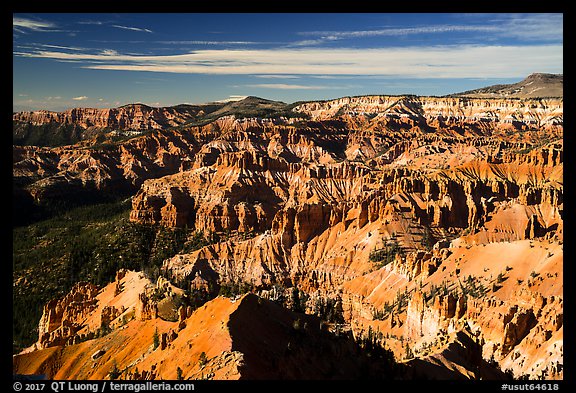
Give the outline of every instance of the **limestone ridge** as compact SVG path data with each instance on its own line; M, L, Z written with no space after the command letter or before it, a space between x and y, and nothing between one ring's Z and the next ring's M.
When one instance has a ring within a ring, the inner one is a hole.
M455 94L451 96L462 96L478 98L500 98L504 97L511 98L527 98L550 97L563 97L563 74L534 73L518 83L506 85L496 85Z
M288 162L315 161L326 163L342 160L393 159L405 150L409 140L417 139L425 141L440 137L454 137L477 144L487 137L507 134L502 143L508 142L528 143L530 138L537 140L542 133L558 138L562 129L563 109L562 100L539 100L518 103L512 100L496 101L465 99L371 96L303 104L292 109L315 120L302 127L296 127L298 119L238 119L226 116L204 126L187 127L181 130L169 130L102 147L97 146L80 149L73 146L50 149L35 147L14 147L14 162L13 171L15 178L35 179L29 187L39 200L45 189L59 189L64 185L91 185L95 188L139 186L143 180L181 171L193 166L213 164L220 152L233 152L247 149L260 152L266 150L271 158ZM515 131L522 131L523 141Z
M144 130L165 128L181 124L191 119L202 110L198 107L181 105L177 107L155 108L142 104L132 104L116 108L106 109L82 108L74 108L63 112L37 111L13 113L13 121L31 122L34 126L53 122L67 124L76 124L86 129L91 128L101 128L135 130Z
M155 130L163 130L186 125L205 124L224 116L233 116L241 118L250 117L267 117L274 114L289 113L284 111L287 105L281 102L267 100L256 97L247 97L240 101L225 103L211 103L196 105L184 104L168 107L153 107L143 104L130 104L115 108L100 109L92 108L74 108L61 112L45 111L47 110L17 112L13 113L13 144L21 145L56 146L70 144L96 137L101 141L112 138L131 137Z
M105 149L88 143L54 148L13 146L13 173L20 190L41 202L87 188L107 192L123 187L132 190L130 221L140 224L155 224L217 234L220 240L192 252L164 259L159 282L153 284L134 272L121 274L108 290L79 284L65 297L46 304L37 345L30 349L50 360L55 347L73 357L82 350L97 353L107 336L121 341L134 350L121 366L127 379L175 378L177 364L168 359L181 352L198 362L178 365L188 378L210 375L214 379L360 376L352 366L349 374L296 344L287 332L333 347L316 327L322 317L331 333L346 331L357 340L366 340L394 353L395 362L404 364L403 377L496 379L500 378L561 379L563 375L563 98L506 98L363 96L282 106L291 116L252 117L222 116L207 123L170 128L111 144ZM256 293L232 302L216 296L195 310L167 310L184 293L242 284ZM54 375L60 378L105 376L113 359L120 359L113 344L92 369L58 367ZM51 363L35 364L27 353L15 357L14 370L39 370ZM160 353L138 342L135 331L146 331L150 338L158 327ZM289 312L271 301L294 307L293 292L300 291L297 308L308 315ZM277 104L254 99L246 101L263 109L277 110ZM248 325L265 341L255 342L244 330ZM305 369L296 365L303 359L315 359ZM98 336L101 326L110 327L109 335ZM281 359L276 368L263 359ZM535 83L547 78L538 75L527 78ZM326 310L340 310L336 316Z

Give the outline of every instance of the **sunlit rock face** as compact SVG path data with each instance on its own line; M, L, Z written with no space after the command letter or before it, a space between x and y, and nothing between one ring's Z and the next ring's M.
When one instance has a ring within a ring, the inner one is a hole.
M13 147L13 176L27 180L25 190L37 200L57 196L63 185L73 190L88 186L104 191L128 186L132 191L131 222L189 229L218 235L219 240L191 253L176 255L163 261L161 275L184 291L213 288L221 284L246 283L262 297L276 297L275 286L296 287L306 295L303 310L314 314L318 304L331 300L341 308L343 322L356 338L376 334L381 344L414 370L415 375L433 377L431 365L443 364L448 377L501 378L505 374L533 379L559 379L563 378L563 99L384 96L365 96L299 104L291 109L296 117L267 119L224 117L204 125L168 129L114 144L104 151L86 145L55 148ZM233 306L219 298L206 306L217 320L180 308L174 322L162 320L162 307L141 287L124 307L134 306L138 323L152 335L154 321L162 324L160 342L164 352L186 350L182 332L206 326L217 331L217 321L227 327L214 353L205 350L214 373L225 380L259 373L240 366L249 363L250 352L236 351L231 326L236 307L254 307L249 297ZM124 312L118 304L95 302L95 290L79 284L67 297L48 303L42 318L37 349L72 344L80 320L98 312L99 320L112 321ZM173 375L152 356L137 370L130 368L130 378L169 377ZM127 114L126 124L149 124L155 119L135 110ZM209 336L191 339L193 357L199 356ZM200 369L189 367L190 375L198 376Z

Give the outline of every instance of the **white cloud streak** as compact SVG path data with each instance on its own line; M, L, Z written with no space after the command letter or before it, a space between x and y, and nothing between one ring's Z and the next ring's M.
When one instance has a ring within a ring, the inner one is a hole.
M224 103L240 101L241 100L247 98L247 96L235 95L231 95L227 98L222 100L218 100L214 102L220 103Z
M19 17L13 17L13 30L23 33L28 30L29 31L41 32L44 31L51 31L57 26L53 23L44 21L35 20Z
M111 26L120 29L134 31L150 33L153 33L152 30L151 30L144 28L133 27L129 26L117 25L113 25Z
M13 55L26 57L47 58L55 60L81 62L83 68L106 70L141 71L169 73L232 75L375 75L417 78L500 78L523 77L533 72L543 72L562 73L563 45L502 46L460 45L456 46L409 47L368 49L356 48L311 48L293 49L200 50L178 55L142 55L114 54L110 52L96 54L86 53L70 53L51 51L18 52Z
M313 46L323 44L330 41L385 36L391 37L398 36L406 36L426 34L457 33L474 33L491 34L495 36L516 38L521 40L544 41L556 41L561 42L563 37L563 14L546 13L548 14L494 14L492 19L483 24L453 25L437 25L401 28L389 28L369 30L343 31L317 31L299 32L298 34L305 36L320 37L295 42L290 46ZM472 15L475 20L479 17Z
M77 97L73 97L72 100L79 101L83 101L88 99L88 97L86 96L81 96Z
M185 40L183 41L173 40L171 41L154 41L154 43L169 45L250 45L267 44L263 42L247 41L218 41L196 40Z
M516 14L508 15L502 19L493 21L501 25L500 34L504 37L510 37L524 40L547 41L555 40L562 41L563 37L563 14Z
M334 40L338 39L383 36L402 36L422 34L465 32L496 32L501 29L496 26L487 25L483 26L463 25L439 25L437 26L427 26L408 28L390 28L374 30L346 31L324 31L302 32L299 34L303 35L322 36L323 39Z
M100 54L106 56L118 56L119 54L120 53L115 50L110 49L107 49L100 51Z
M106 22L95 20L84 20L86 21L81 21L77 22L78 24L85 25L102 25L106 23L108 22Z
M46 48L55 49L60 49L72 51L86 51L86 48L75 47L65 46L56 45L46 44L37 44L38 46Z

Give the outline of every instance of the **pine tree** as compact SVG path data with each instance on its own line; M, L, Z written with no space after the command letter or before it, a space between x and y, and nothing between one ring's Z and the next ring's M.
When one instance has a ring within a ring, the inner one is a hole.
M199 363L200 367L203 367L207 362L208 361L206 353L204 351L200 353L199 359Z
M153 339L153 347L155 351L158 347L160 343L157 327L154 332Z

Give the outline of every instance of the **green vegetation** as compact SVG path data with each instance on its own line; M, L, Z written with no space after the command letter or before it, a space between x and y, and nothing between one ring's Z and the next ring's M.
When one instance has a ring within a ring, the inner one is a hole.
M97 337L103 337L110 333L112 330L108 323L105 323L103 320L96 334Z
M435 239L430 229L426 227L425 227L423 232L422 239L422 245L426 250L431 251L435 243Z
M340 324L344 323L343 310L342 305L342 301L340 297L334 298L326 298L318 297L314 304L314 314L324 321L329 323L333 323Z
M465 278L463 282L459 281L460 287L452 287L444 280L439 286L431 283L428 291L423 292L424 298L427 303L436 297L444 297L450 294L457 298L461 295L468 296L475 298L482 298L488 292L488 288L480 282L479 278L470 275ZM403 312L407 306L413 291L408 291L406 287L403 291L398 291L392 303L385 302L381 309L373 309L372 316L374 320L385 320L393 313L399 314Z
M410 291L406 287L405 290L401 292L402 291L398 291L397 293L394 301L394 305L396 309L396 313L401 314L408 305L409 300L412 293L412 291Z
M265 118L277 118L281 117L290 118L310 118L307 114L295 112L291 111L297 104L286 104L282 102L268 100L256 97L248 97L242 100L231 102L221 105L204 106L205 115L196 117L194 120L175 128L181 128L195 126L203 126L223 116L227 116L234 115L237 119L254 117Z
M405 359L410 359L414 358L414 354L411 348L407 342L406 342L404 347L405 353Z
M297 312L302 313L306 313L306 304L309 297L305 292L301 291L296 287L293 287L291 293L291 310Z
M383 305L382 309L377 309L373 310L372 315L374 320L382 320L386 319L393 313L399 314L403 312L407 306L411 295L412 295L412 291L406 288L402 291L398 290L394 299L391 304L386 301Z
M462 292L465 296L469 296L475 298L481 298L489 291L479 280L479 279L469 274L464 281L464 283L460 283L460 287Z
M200 367L204 367L207 363L208 361L206 353L204 351L200 353L199 360L198 360Z
M438 286L434 284L430 284L430 288L428 292L429 293L424 293L425 300L428 301L431 299L436 298L434 297L439 296L443 297L446 296L451 292L446 281L444 281Z
M231 298L251 292L253 288L250 284L242 282L232 282L228 283L221 283L218 295L226 297Z
M82 127L75 125L64 124L53 122L40 125L34 125L28 122L23 122L13 121L13 144L24 146L45 146L52 147L73 144L81 140L85 131Z
M159 347L160 343L160 341L158 333L158 329L156 328L153 335L153 349L155 350Z
M117 149L119 144L128 140L139 137L152 134L160 131L156 130L147 130L134 132L129 130L127 133L123 132L111 132L107 129L101 129L94 140L93 144L85 149L91 149L100 152L109 152Z
M60 185L58 195L54 197L47 197L44 202L40 203L35 202L28 192L24 191L21 179L16 179L13 183L12 224L14 228L29 225L61 216L69 218L72 210L81 215L80 219L85 220L87 215L92 215L96 220L105 219L110 215L114 215L129 208L129 197L131 190L127 189L116 192L98 190L88 185L84 186L76 184ZM75 210L80 207L87 207L82 210ZM100 207L103 211L97 211Z
M110 380L115 380L119 378L122 372L119 370L117 364L115 360L113 363L113 365L109 373L109 376Z
M402 249L398 243L395 239L384 239L382 248L375 248L370 252L369 257L369 261L377 263L378 268L385 266L390 263L393 262L397 254L403 255L404 253Z
M42 308L47 301L64 296L77 281L87 281L99 285L104 285L114 280L116 271L121 268L143 271L150 279L156 279L160 273L160 267L164 259L169 258L178 253L189 252L209 244L208 236L188 229L174 229L151 225L144 225L128 222L130 205L129 201L106 203L72 208L47 219L13 229L13 280L14 284L13 309L13 351L19 351L37 340L37 325L42 313Z
M370 325L366 334L360 334L359 337L354 339L355 342L370 362L384 368L383 370L388 377L399 373L401 367L395 360L394 353L390 350L385 348L385 341L381 332L375 332ZM384 376L380 375L381 379Z

